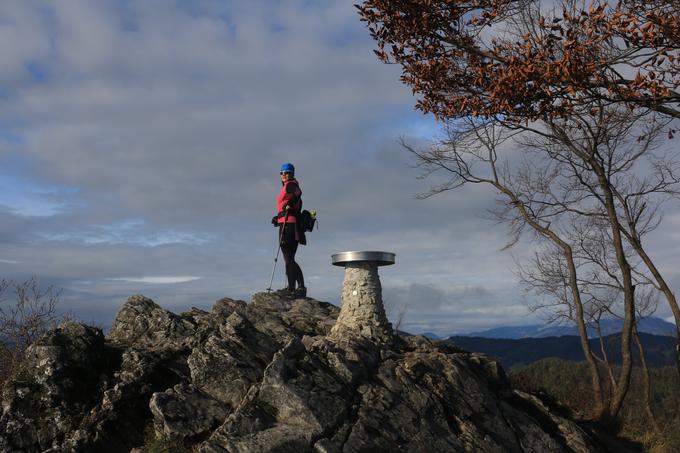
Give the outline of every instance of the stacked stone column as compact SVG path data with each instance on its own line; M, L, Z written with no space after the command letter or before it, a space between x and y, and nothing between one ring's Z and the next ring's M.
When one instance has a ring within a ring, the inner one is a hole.
M382 290L377 268L381 265L393 264L394 260L394 254L383 252L346 252L333 256L333 264L345 266L345 273L341 295L341 310L338 318L330 333L331 337L336 337L350 335L357 335L368 338L380 343L391 343L393 336L392 326L387 320L382 299Z

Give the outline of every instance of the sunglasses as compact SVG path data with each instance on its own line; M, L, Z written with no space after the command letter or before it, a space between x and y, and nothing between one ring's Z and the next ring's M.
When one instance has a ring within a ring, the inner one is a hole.
M280 175L291 174L293 173L290 172L280 172Z

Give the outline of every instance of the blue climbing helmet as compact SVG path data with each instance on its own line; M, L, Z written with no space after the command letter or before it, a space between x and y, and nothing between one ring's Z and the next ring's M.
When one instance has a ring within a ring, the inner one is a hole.
M280 168L280 172L286 172L294 174L295 172L295 168L293 164L289 163L283 163Z

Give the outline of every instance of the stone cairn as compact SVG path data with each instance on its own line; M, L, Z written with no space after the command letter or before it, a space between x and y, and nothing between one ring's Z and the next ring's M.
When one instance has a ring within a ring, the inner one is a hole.
M330 336L338 338L347 335L358 335L369 338L376 342L384 344L391 344L393 337L393 329L386 317L382 299L382 290L377 268L381 266L395 264L395 254L388 252L369 251L357 252L352 251L339 253L332 256L332 265L345 266L345 273L341 296L341 310L336 322L331 331Z

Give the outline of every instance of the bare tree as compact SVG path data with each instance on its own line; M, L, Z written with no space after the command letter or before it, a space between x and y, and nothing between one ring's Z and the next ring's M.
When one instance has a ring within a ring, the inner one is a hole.
M48 330L55 327L60 323L71 318L71 314L59 314L57 310L60 292L51 286L41 290L34 277L27 281L20 283L4 280L0 281L0 383L14 372L23 359L25 350L38 339ZM7 298L7 293L13 293L11 298Z
M601 232L599 238L590 241L591 247L599 241L612 245L616 266L608 265L603 268L609 277L614 278L623 292L624 307L622 341L622 373L630 377L631 364L630 343L635 321L635 280L641 277L648 283L654 283L663 292L674 313L678 311L677 303L651 259L642 246L642 238L657 227L662 218L660 208L669 198L677 195L677 162L665 156L659 156L654 153L658 137L667 125L667 121L659 121L648 113L624 110L598 104L596 109L592 106L586 111L579 111L566 120L545 119L546 131L535 129L527 145L547 155L565 169L569 178L576 184L567 186L571 192L566 199L556 201L558 206L571 213L603 223L607 227L593 230ZM637 267L631 265L631 254L626 252L628 245L632 247L653 275L647 276ZM612 402L611 413L617 413L625 397L626 386L619 386ZM581 248L588 252L588 247Z
M494 213L498 220L510 225L511 237L508 247L516 243L527 227L536 238L547 240L561 251L566 269L567 280L564 287L572 301L575 312L572 318L576 321L581 341L581 345L589 367L594 398L594 417L602 418L606 410L603 397L598 366L588 342L580 291L578 287L576 264L573 257L572 246L560 235L558 215L548 203L538 201L538 192L545 192L559 174L550 160L532 164L523 160L513 169L507 159L499 161L498 149L516 134L493 123L484 123L468 120L463 126L459 123L448 126L449 140L426 150L418 150L403 142L404 146L416 156L425 176L440 170L450 173L453 177L443 184L435 187L421 197L428 197L468 184L487 184L495 188L501 196L497 199L499 207Z
M409 307L409 301L407 300L396 304L393 300L386 300L384 303L384 307L386 314L388 318L393 320L393 328L395 332L398 332L402 325L407 311Z
M459 120L447 124L450 138L426 150L418 150L405 145L416 157L426 175L438 171L448 172L452 177L421 196L427 197L468 184L484 183L493 186L500 195L494 217L510 226L511 238L508 246L515 244L527 229L537 238L548 242L559 251L559 261L534 260L548 280L540 283L560 290L563 294L562 300L569 300L567 317L576 323L590 371L595 400L594 409L596 416L617 416L627 393L632 369L631 343L635 321L636 282L643 276L648 281L652 280L632 265L625 231L630 231L621 200L627 201L631 212L630 219L640 237L652 231L659 223L659 207L674 191L677 181L673 164L654 155L654 144L665 123L649 120L649 112L635 112L602 104L577 111L567 119L546 118L541 122L519 126L498 121ZM615 286L621 290L623 327L621 335L622 364L616 384L614 394L605 408L596 357L589 347L586 325L588 317L583 297L588 296L586 283L604 286L606 281L591 280L601 274L615 280ZM610 259L602 259L601 243L606 243ZM506 157L499 159L501 147L505 147ZM636 177L641 167L646 174L643 178ZM513 151L507 149L513 144L517 145ZM593 266L602 268L594 273Z
M595 229L577 231L579 245L575 254L579 260L579 284L586 317L586 323L596 331L600 346L600 356L593 352L594 356L607 372L608 382L604 387L607 400L611 399L619 386L612 365L609 359L601 327L602 317L622 319L620 313L623 291L618 277L612 270L612 263L616 260L610 247L611 241L604 240L593 243L592 238L602 236L602 230ZM568 296L567 285L567 275L561 254L553 247L549 247L536 256L529 266L519 265L519 273L520 280L526 289L541 296L538 302L531 307L535 310L548 311L551 322L566 319L573 321L574 306ZM638 350L642 375L645 410L652 428L659 434L660 430L652 408L651 393L652 384L644 347L637 329L638 322L652 314L657 310L659 293L644 275L635 279L635 297L636 321L633 328L633 336ZM590 240L583 238L584 235L591 236ZM641 265L637 261L633 267Z

